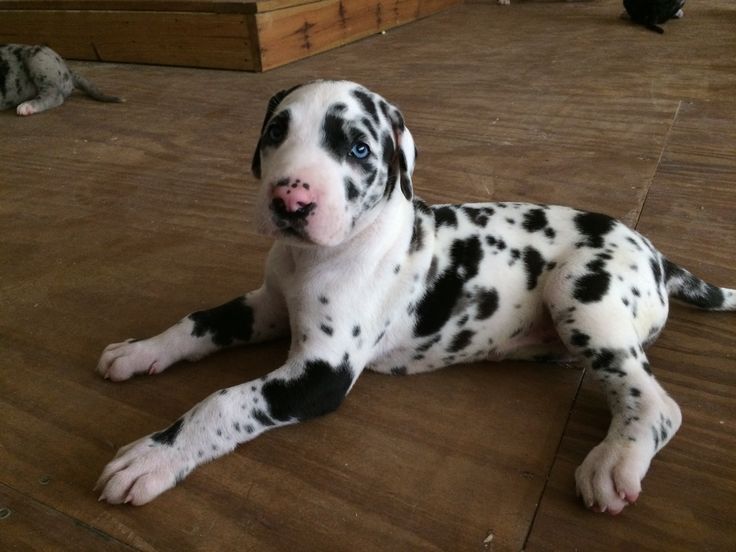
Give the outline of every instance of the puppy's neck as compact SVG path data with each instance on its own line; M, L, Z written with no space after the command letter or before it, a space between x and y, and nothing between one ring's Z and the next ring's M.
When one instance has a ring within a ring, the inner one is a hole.
M371 213L364 215L370 217L364 227L342 243L330 247L324 246L304 248L288 245L296 269L308 271L322 265L337 266L346 271L357 270L363 272L372 272L381 267L404 258L412 235L413 203L405 198L398 189L395 189L388 201Z

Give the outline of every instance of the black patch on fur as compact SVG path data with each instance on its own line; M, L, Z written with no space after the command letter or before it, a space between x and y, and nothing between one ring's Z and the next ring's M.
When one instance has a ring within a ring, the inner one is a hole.
M476 208L467 206L463 206L462 210L472 223L482 228L486 226L489 220L489 218L494 212L492 208Z
M253 418L255 419L264 426L267 427L275 425L275 423L264 411L257 409L253 409L252 414Z
M546 263L544 259L537 249L530 246L528 246L524 249L523 256L523 260L527 274L527 289L532 290L536 288L539 276L542 274Z
M583 303L588 303L600 301L604 297L608 290L610 285L610 274L601 268L580 277L576 280L573 294L574 298Z
M231 345L236 341L246 342L251 339L253 326L253 309L245 303L244 298L237 298L229 302L211 309L192 313L188 316L194 323L191 336L201 337L209 333L214 344L220 347L226 347Z
M358 198L360 194L358 189L352 179L348 177L345 177L344 182L347 200L351 202Z
M329 336L332 336L333 334L333 329L332 327L325 324L321 324L320 327L320 328L323 332Z
M604 244L604 236L608 234L614 227L616 223L614 219L604 214L583 212L574 217L574 222L577 229L586 239L584 242L577 244L595 248L601 248Z
M333 112L328 111L323 122L322 129L322 144L328 152L332 154L337 160L343 160L351 148L350 138L344 128L344 119Z
M366 92L360 89L356 89L352 91L353 96L359 101L363 108L363 110L369 114L375 123L379 124L380 121L376 105L371 96Z
M715 309L722 308L725 301L725 296L721 289L698 278L686 270L681 268L664 258L664 278L671 296L688 304L704 309Z
M391 368L391 374L394 375L398 376L402 376L407 374L407 367L405 366L396 366Z
M415 207L414 218L414 222L410 245L409 249L409 253L413 253L422 249L424 244L424 231L422 217L418 213Z
M488 289L479 293L476 320L484 320L489 318L497 311L499 304L499 296L496 289Z
M172 446L181 430L183 424L183 420L181 418L165 430L156 433L151 437L153 441L165 445Z
M581 332L577 329L573 329L572 334L570 340L571 344L578 347L586 347L590 340L590 336Z
M450 345L448 352L454 353L459 351L467 347L470 343L476 332L469 330L465 329L467 330L463 330L454 336Z
M449 319L462 291L465 282L478 274L478 267L483 255L481 245L478 236L472 236L464 240L455 240L452 245L450 253L450 266L436 279L418 305L414 330L415 336L427 336L441 329Z
M439 207L431 207L434 212L436 227L438 228L445 226L456 228L458 224L457 216L455 210L449 206L441 206Z
M532 209L524 214L522 227L530 233L543 230L547 227L548 223L545 211L539 207L535 209Z
M303 372L298 378L290 380L271 380L263 385L262 392L273 418L282 422L294 419L302 421L329 413L336 410L346 395L353 379L352 369L346 354L342 362L337 366L332 366L324 360L306 361Z

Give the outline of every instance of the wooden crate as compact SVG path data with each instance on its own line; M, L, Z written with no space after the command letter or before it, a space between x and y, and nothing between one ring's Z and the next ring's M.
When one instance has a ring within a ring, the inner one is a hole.
M46 43L68 59L156 64L263 71L337 47L370 35L433 14L463 0L270 0L258 1L232 0L0 0L0 43Z

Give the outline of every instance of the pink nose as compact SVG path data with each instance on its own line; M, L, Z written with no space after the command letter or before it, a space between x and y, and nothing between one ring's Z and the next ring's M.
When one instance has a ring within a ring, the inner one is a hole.
M277 186L273 191L273 200L282 200L284 209L288 212L292 213L296 212L313 203L313 194L301 184L290 184L283 186Z

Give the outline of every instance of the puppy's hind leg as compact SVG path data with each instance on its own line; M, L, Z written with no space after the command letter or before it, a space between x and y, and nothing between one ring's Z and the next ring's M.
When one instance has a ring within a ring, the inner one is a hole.
M38 95L33 99L19 104L16 109L17 114L21 116L26 116L41 112L59 106L64 102L65 96L59 88L51 84L46 84L38 88Z
M670 440L681 424L681 410L654 378L628 311L610 303L589 305L569 303L555 314L556 326L562 340L575 355L582 360L586 368L601 386L606 396L612 416L607 436L601 443L594 447L576 471L576 486L587 507L595 511L617 514L626 506L636 501L641 490L641 481L647 472L652 458Z

